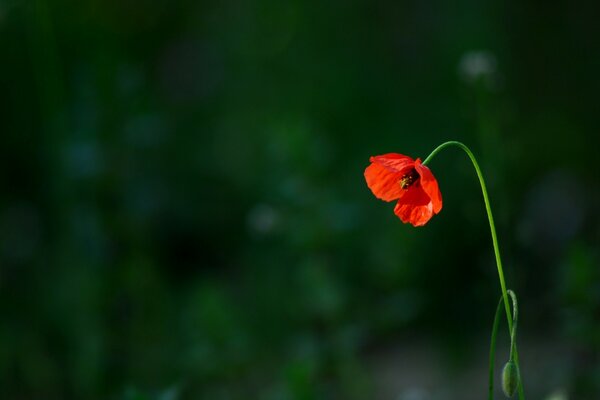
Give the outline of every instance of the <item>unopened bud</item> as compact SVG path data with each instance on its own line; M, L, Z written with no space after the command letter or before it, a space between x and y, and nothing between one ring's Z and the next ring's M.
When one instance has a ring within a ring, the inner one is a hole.
M518 387L520 378L518 366L511 360L505 364L502 374L502 388L504 393L506 397L511 398L515 393Z

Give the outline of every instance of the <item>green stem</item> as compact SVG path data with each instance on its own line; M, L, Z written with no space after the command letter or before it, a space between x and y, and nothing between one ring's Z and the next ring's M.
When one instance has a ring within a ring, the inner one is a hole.
M495 355L497 331L500 319L501 312L503 301L503 297L501 297L498 303L493 324L492 331L490 347L489 364L488 392L488 399L493 400L494 378Z
M503 302L503 296L501 296L497 307L493 324L490 344L489 367L488 396L488 400L493 400L494 378L495 355L496 349L496 340L497 334ZM513 354L516 344L516 327L518 319L518 304L516 296L513 291L509 290L506 292L512 297L514 326L510 336L511 344L510 358L509 361L513 360Z
M430 155L424 160L423 165L425 165L442 150L447 147L453 146L461 148L469 157L476 171L480 184L487 214L491 233L498 273L509 330L510 335L513 330L513 324L503 270L495 226L490 204L485 181L480 168L475 157L468 147L462 143L457 141L449 141L440 145L432 151ZM523 392L522 383L519 383L519 399L524 400L524 396ZM518 356L515 344L514 353L514 361L518 366Z
M516 348L516 338L518 319L518 304L516 296L514 292L508 289L508 294L512 297L513 311L512 315L513 319L513 328L510 334L511 342L509 357L509 361L514 361Z

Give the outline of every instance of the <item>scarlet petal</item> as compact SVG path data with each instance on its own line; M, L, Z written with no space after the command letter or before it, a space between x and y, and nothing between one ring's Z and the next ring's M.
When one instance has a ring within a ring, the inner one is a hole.
M426 205L418 206L414 206L409 204L405 204L398 202L393 212L405 223L410 223L416 227L425 225L431 218L433 215L432 203L429 203Z
M442 208L442 197L437 181L428 167L422 164L420 159L417 159L415 163L415 168L417 172L420 176L420 182L423 189L431 199L433 211L436 214L440 212Z
M434 214L431 200L428 194L424 191L419 182L418 182L407 190L406 190L399 200L394 210L395 214L405 223L410 223L414 226L421 226L428 222Z
M389 169L395 172L399 173L404 174L410 171L414 166L415 161L410 157L401 154L395 153L387 153L387 154L371 157L370 162L380 164Z
M378 163L374 162L365 169L364 175L368 186L376 197L385 201L392 201L397 199L401 196L402 192L399 181L402 175L389 169Z

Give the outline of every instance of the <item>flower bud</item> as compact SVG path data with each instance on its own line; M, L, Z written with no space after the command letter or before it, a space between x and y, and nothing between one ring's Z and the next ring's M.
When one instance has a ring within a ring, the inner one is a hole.
M511 398L515 393L518 387L520 378L518 366L511 360L505 364L502 374L502 388L504 393L506 397Z

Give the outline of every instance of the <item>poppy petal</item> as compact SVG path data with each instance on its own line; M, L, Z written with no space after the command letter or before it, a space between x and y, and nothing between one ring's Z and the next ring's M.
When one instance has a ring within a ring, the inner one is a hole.
M399 202L398 202L393 212L405 223L409 223L416 227L425 225L431 218L433 215L432 203L428 203L427 205L416 206Z
M424 191L419 182L404 191L402 196L399 200L394 210L395 214L405 223L410 223L414 226L421 226L428 222L433 215L434 214L431 200L428 194Z
M378 163L373 163L365 169L364 175L368 186L376 197L385 201L392 201L398 199L401 195L403 191L400 186L399 181L401 174L394 172Z
M418 181L411 185L408 189L402 190L402 194L399 199L400 203L416 206L420 206L428 204L431 202L429 195L424 191L419 181Z
M431 199L434 214L435 213L439 213L442 208L442 196L436 179L433 175L430 169L426 166L422 164L420 159L415 160L415 168L417 172L420 176L420 183L423 189Z
M395 153L387 153L387 154L376 156L371 157L370 160L373 163L377 163L384 166L389 169L395 172L403 174L407 172L414 167L415 161L410 157L401 154Z
M408 223L414 226L422 226L426 224L433 216L433 208L430 203L422 205L416 206L413 204L409 204L403 203L399 201L394 208L394 212L405 224Z

